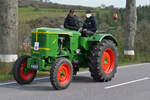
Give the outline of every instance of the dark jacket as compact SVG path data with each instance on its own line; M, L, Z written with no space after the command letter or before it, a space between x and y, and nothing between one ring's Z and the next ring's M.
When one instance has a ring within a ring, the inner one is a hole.
M72 17L68 15L65 20L64 24L64 28L71 29L69 30L74 30L78 31L80 27L80 24L77 16L74 16Z
M91 31L95 33L97 29L97 26L96 21L94 17L94 16L89 17L91 18L86 18L86 20L85 20L83 25L83 29L88 29L86 30Z

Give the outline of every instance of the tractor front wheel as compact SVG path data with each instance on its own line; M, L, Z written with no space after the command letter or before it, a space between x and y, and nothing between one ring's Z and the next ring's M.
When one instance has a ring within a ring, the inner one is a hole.
M72 80L73 72L73 67L71 63L68 59L64 58L58 58L52 66L52 67L50 71L50 80L53 87L57 90L59 90L67 88L70 84Z
M15 80L20 84L27 84L31 83L34 79L36 75L36 72L38 71L34 70L27 69L27 59L31 57L29 56L24 55L24 56L19 57L15 63L14 62L13 69L13 75Z
M91 75L95 81L106 82L111 80L114 76L117 70L117 65L118 61L117 54L117 50L116 46L114 42L110 40L104 40L100 43L97 43L97 44L93 46L89 52L90 56L89 54L89 63L91 74Z

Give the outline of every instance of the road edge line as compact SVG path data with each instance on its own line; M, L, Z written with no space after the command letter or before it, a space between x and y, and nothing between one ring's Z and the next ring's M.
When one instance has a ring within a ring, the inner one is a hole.
M114 85L104 87L104 89L109 89L122 86L134 83L146 80L150 79L149 77L144 77L146 78L143 78L135 80L122 83Z

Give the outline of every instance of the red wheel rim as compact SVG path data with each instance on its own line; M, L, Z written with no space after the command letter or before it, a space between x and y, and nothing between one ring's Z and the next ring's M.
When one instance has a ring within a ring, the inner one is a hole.
M103 71L107 74L109 74L113 71L115 62L115 58L114 53L112 49L109 48L105 50L102 56L102 65Z
M71 77L71 70L68 64L62 64L58 70L58 80L60 83L60 84L64 85L68 83Z
M27 66L27 61L25 61L19 66L21 66L19 72L20 70L20 75L23 80L30 80L33 76L35 74L34 70L28 70L28 72L24 72L25 68L27 70L25 67Z

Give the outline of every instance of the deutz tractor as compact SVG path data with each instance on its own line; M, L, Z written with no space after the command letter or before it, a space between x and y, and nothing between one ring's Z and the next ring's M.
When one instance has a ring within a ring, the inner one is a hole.
M97 32L92 36L88 37L82 37L80 32L66 29L50 28L35 28L37 29L33 29L32 33L31 50L31 54L30 56L26 55L19 57L15 63L14 62L13 70L13 74L15 79L18 83L22 85L31 83L34 79L36 75L37 71L49 71L50 73L50 80L53 87L58 90L67 88L70 84L74 75L76 75L79 70L79 68L84 67L89 67L89 70L93 79L98 82L106 82L111 80L114 76L116 72L117 68L117 60L118 62L117 53L117 42L115 38L110 34L105 34Z

